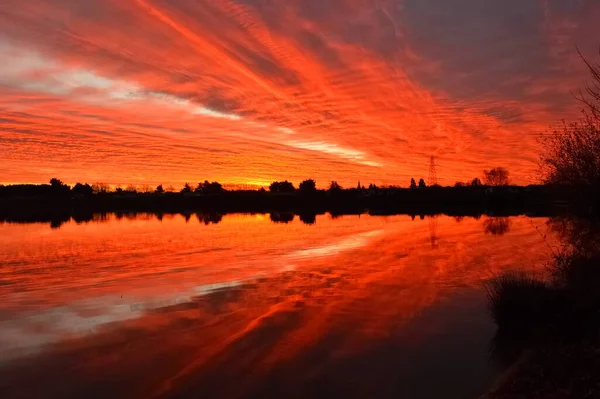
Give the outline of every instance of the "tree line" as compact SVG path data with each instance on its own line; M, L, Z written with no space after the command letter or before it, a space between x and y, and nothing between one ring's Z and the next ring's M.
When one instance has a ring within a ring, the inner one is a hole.
M139 187L130 184L124 188L119 186L113 189L107 183L77 183L72 187L64 183L59 178L52 178L48 184L44 185L25 184L4 186L0 184L0 195L47 195L62 196L66 195L83 196L88 196L96 194L115 194L119 195L138 194L158 194L173 193L177 191L171 186L164 187L162 183L153 188L146 184ZM484 178L483 183L478 177L467 183L457 182L453 187L504 186L509 184L508 177L509 173L506 169L500 167L484 171ZM268 188L271 193L292 193L297 191L307 193L318 191L315 179L307 179L299 183L298 187L288 180L272 182ZM182 194L218 194L227 191L220 182L206 180L194 186L188 183L184 184L183 188L178 191ZM388 188L393 189L402 188L397 186L380 187L374 184L363 186L359 182L356 187L348 188L352 190L379 190ZM427 185L422 177L418 183L412 177L408 188L413 189L426 188ZM335 193L345 190L337 181L331 181L326 191ZM257 191L266 192L265 188L261 188Z

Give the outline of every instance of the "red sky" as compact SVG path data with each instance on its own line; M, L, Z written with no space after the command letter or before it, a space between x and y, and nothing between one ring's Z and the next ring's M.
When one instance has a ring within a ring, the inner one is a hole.
M600 3L596 0L461 0L453 3L446 0L86 0L4 0L0 6L0 182L46 182L54 175L69 183L80 181L120 184L180 184L208 179L228 183L266 184L277 179L300 180L311 177L324 187L333 179L345 185L376 183L407 186L410 178L427 177L430 155L436 155L438 181L445 185L479 176L484 168L507 166L515 184L536 182L537 137L555 123L577 117L580 108L570 93L582 86L587 76L574 47L593 58L600 43Z

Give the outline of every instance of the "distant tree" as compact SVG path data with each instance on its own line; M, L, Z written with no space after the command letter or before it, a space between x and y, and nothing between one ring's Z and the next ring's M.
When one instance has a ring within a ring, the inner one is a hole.
M295 189L294 185L286 180L287 181L279 182L274 182L270 184L269 190L272 192L285 193L290 193L295 191Z
M315 180L312 179L308 179L303 181L299 184L299 190L302 192L312 192L316 191L316 184Z
M202 193L204 190L205 185L208 186L209 184L209 183L206 179L204 183L198 183L197 187L194 190L194 192L198 193Z
M92 184L92 186L93 192L97 194L104 194L110 192L110 187L108 184L99 182Z
M338 181L332 181L330 184L329 189L327 190L332 191L341 191L342 189L342 187L336 182Z
M260 187L258 191L259 192L263 193L266 192L265 188L264 187Z
M423 188L427 187L425 182L423 178L422 177L419 181L418 186L419 188Z
M64 186L64 183L60 180L56 178L52 178L51 180L50 178L50 185L54 188L56 188Z
M470 184L472 186L481 186L482 184L481 180L477 177L473 179Z
M87 184L76 183L72 190L72 194L79 196L89 196L93 194L93 190L91 186L90 185L86 183Z
M176 191L174 187L171 185L169 185L165 190L165 192L170 193L174 193Z
M144 193L149 193L153 191L149 185L147 184L143 184L139 187L138 191Z
M466 187L464 186L468 185L462 182L456 182L454 185L454 187L459 188Z
M374 184L370 183L368 189L371 190L378 190L378 186Z
M195 189L194 191L197 193L212 194L220 193L220 192L224 191L224 189L220 183L216 182L212 182L212 183L205 179L204 183L199 183Z
M53 195L61 195L59 196L68 195L70 192L70 187L62 182L62 181L56 178L52 178L50 181L50 188Z
M491 186L504 186L508 185L509 181L509 173L506 169L501 167L497 167L490 170L484 170L484 180L486 185Z
M135 186L131 184L129 184L124 190L125 192L130 193L137 193L137 190Z
M122 194L124 191L121 187L117 187L115 190L116 193L118 194Z
M155 193L160 194L164 193L163 185L161 184L160 184L156 187L155 192Z
M185 183L184 187L179 191L184 194L187 193L191 193L192 191L192 190L191 186L187 183Z
M410 184L410 188L412 189L417 188L417 186L416 182L414 178L411 178Z

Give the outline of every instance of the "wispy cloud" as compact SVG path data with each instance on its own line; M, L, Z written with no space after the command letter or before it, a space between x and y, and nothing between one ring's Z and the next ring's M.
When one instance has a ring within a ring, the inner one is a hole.
M574 56L575 44L591 55L594 26L600 14L600 6L594 0L521 3L472 0L451 7L442 0L377 1L377 7L355 0L295 1L281 2L226 0L187 2L140 0L127 2L63 0L59 3L39 0L7 0L0 8L0 170L4 181L46 181L53 173L68 181L97 179L116 183L145 182L180 183L194 178L239 182L285 178L296 180L311 177L324 181L405 184L410 177L426 176L429 155L438 155L440 181L447 184L477 176L484 167L507 165L518 184L533 181L538 148L535 136L560 119L578 115L569 93L582 83L586 73Z

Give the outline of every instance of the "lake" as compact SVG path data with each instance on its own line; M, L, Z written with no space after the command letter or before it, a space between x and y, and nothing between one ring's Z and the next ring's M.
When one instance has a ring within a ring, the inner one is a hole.
M129 215L107 214L86 223L67 222L54 229L49 223L0 224L0 390L5 398L152 397L314 397L475 398L485 392L502 368L488 353L496 328L488 314L484 282L505 272L543 273L550 251L546 218L471 218L349 215L334 218L327 214L308 221L277 214L234 214L221 217L141 214Z

